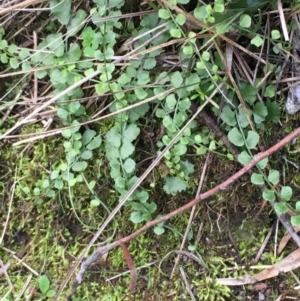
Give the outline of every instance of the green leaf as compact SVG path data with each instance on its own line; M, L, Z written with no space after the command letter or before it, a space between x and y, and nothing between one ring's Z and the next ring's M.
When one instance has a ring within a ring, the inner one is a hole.
M246 14L242 14L240 17L239 25L244 28L249 28L251 25L251 18L250 16Z
M296 215L298 216L291 216L291 224L294 226L299 226L300 224L300 215Z
M92 151L88 150L86 150L82 152L81 157L83 160L87 160L91 159L93 155Z
M169 95L166 98L166 102L168 106L169 109L172 110L174 109L177 103L177 99L176 101L175 97L173 93Z
M47 291L46 296L48 298L52 298L56 295L56 291L51 289Z
M84 22L87 15L87 14L84 10L80 9L78 9L74 17L72 19L70 23L67 27L67 35L70 37L75 36L81 29L84 25L85 24Z
M206 9L206 6L202 5L204 6L198 6L194 11L194 15L197 19L201 20L205 20L209 15Z
M165 231L165 229L162 225L161 227L159 223L158 225L154 227L154 232L156 235L160 235L164 233Z
M280 111L278 102L274 101L272 102L269 100L268 99L265 103L266 107L267 107L268 115L266 116L266 120L271 121L275 123L278 123L280 119Z
M171 80L171 82L174 88L179 88L182 84L183 83L183 79L181 73L179 71L175 71L177 72L172 73L170 78Z
M77 171L77 172L85 170L87 166L87 163L84 161L76 161L78 162L74 162L73 166L72 164L72 169L73 171Z
M186 190L187 187L183 180L179 178L175 177L166 177L165 185L163 187L164 191L168 194L176 195L179 192Z
M265 103L258 102L260 103L256 103L253 110L253 114L255 122L259 124L265 120L265 118L268 114L267 107L263 104Z
M300 201L297 201L295 205L295 208L298 213L300 212Z
M170 15L169 10L165 9L159 9L158 14L158 16L162 19L166 20L170 18Z
M71 113L75 113L80 107L81 106L79 101L72 101L68 106L68 111Z
M139 202L144 203L149 199L149 195L148 192L143 190L144 191L136 191L135 196L135 198L139 200Z
M51 0L50 3L50 9L52 14L57 17L58 21L63 25L67 25L69 22L69 21L71 14L71 7L72 1L70 0L62 0L64 1L58 0Z
M50 177L53 181L53 179L57 179L59 176L59 171L57 170L53 170L51 173Z
M90 206L93 207L98 207L101 203L99 199L92 199L90 202Z
M181 35L181 30L177 28L172 28L170 31L170 35L175 38L180 38L182 34Z
M62 132L62 136L66 138L70 138L72 136L72 132L71 129L64 129Z
M243 128L247 127L249 124L248 119L245 113L243 108L240 105L238 109L238 114L237 118L239 125Z
M135 94L139 100L142 100L146 98L148 94L143 88L135 88L134 91Z
M292 195L292 188L288 186L284 186L281 188L281 192L280 194L283 200L284 199L285 201L289 201L291 199Z
M255 165L257 165L262 169L263 169L267 166L268 160L268 158L266 158L262 159L258 164Z
M274 40L280 39L281 36L279 30L273 30L272 29L271 34L272 39L276 39Z
M284 203L277 203L279 202L275 203L274 208L276 212L282 214L288 212L288 206Z
M62 38L62 34L60 33L56 33L58 34L52 34L48 35L46 39L47 46L51 52L52 50L56 57L60 57L63 56L65 50L65 46L64 42Z
M265 189L263 193L263 198L266 200L270 201L274 201L275 199L275 194L274 190Z
M175 21L181 26L185 24L186 20L186 17L182 14L178 14L176 17Z
M255 37L251 39L251 44L255 45L256 47L260 47L263 43L263 39L258 35L255 36Z
M91 142L91 141L96 134L96 131L88 129L86 130L85 131L82 136L82 141L83 145L86 145Z
M271 98L275 96L276 90L276 86L273 84L271 84L267 86L264 93L264 97L269 97Z
M249 104L251 105L255 102L257 98L258 88L256 88L251 85L245 84L247 83L242 82L240 86L240 91L243 96L245 101Z
M203 51L202 55L201 56L204 61L209 61L210 59L210 53L207 51Z
M22 59L24 59L30 56L30 52L28 48L21 48L21 49L19 53L19 57Z
M121 146L121 135L118 128L115 126L108 131L107 136L107 142L108 142L113 146L117 147L117 148Z
M124 188L126 183L124 178L120 176L115 179L116 186L120 188Z
M280 176L278 171L276 170L271 170L269 171L268 180L274 185L276 185L279 181Z
M143 213L138 211L135 211L131 213L130 220L135 224L139 223L143 221L144 221Z
M228 138L230 141L232 143L237 146L242 146L244 145L244 141L243 137L239 131L235 126L234 128L230 130L228 134Z
M11 67L11 68L16 69L19 67L19 63L17 59L13 57L14 58L10 58L9 63Z
M87 149L89 150L93 150L99 148L102 142L102 138L101 135L97 135L99 136L94 137L92 141L87 145Z
M251 182L256 185L263 185L264 183L264 179L262 175L261 174L253 173L252 172L251 178Z
M247 145L249 149L254 149L256 146L259 140L259 135L255 132L250 130L249 129L248 134L246 141Z
M50 286L50 282L49 278L45 275L42 275L38 280L38 287L41 292L45 295L48 290L49 290Z
M207 149L205 147L201 146L197 148L196 153L200 155L202 155L206 153L207 151Z
M131 158L127 158L123 165L123 167L127 173L130 173L134 171L136 164Z
M228 125L231 126L235 126L236 124L236 120L234 112L231 109L228 105L224 105L221 115L221 119Z
M130 124L125 130L123 136L124 134L124 138L130 142L134 141L138 136L140 132L140 129L137 125L133 123L134 124Z
M134 151L135 149L134 145L129 141L128 140L124 140L120 150L121 158L124 159L128 158Z

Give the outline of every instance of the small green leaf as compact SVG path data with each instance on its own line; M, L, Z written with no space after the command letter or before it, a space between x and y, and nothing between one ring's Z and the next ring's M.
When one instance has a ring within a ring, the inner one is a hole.
M141 213L143 212L135 211L131 213L130 220L135 224L139 223L143 221L144 221L143 214Z
M251 182L256 185L263 185L264 183L264 179L262 175L261 174L253 173L252 172L251 178Z
M176 17L176 19L175 19L178 24L182 26L183 25L184 25L186 21L186 17L182 14L178 14Z
M98 207L101 203L99 199L92 199L90 202L90 206L93 207Z
M53 170L51 173L50 178L53 180L58 178L59 176L59 171L57 170Z
M48 298L52 298L56 295L56 291L51 289L47 291L46 296Z
M266 200L270 201L274 201L275 199L275 194L274 190L265 189L263 193L263 198Z
M265 103L266 107L267 107L268 115L266 116L266 120L271 121L275 123L278 123L280 118L280 110L278 102L274 101L272 102L269 100L268 99Z
M280 176L278 171L276 170L271 170L269 171L268 180L274 185L276 185L279 181Z
M65 1L57 0L51 0L50 2L50 6L51 12L58 20L62 25L66 25L70 22L69 21L71 14L71 5L72 1L70 0L63 0Z
M251 39L251 44L255 45L256 47L260 47L263 43L263 39L258 35L255 36L255 37Z
M179 192L186 190L187 186L186 185L183 181L182 179L175 177L166 177L165 186L164 184L163 188L167 194L170 194L175 195Z
M86 130L85 131L82 136L82 141L83 145L86 145L91 142L91 141L96 134L96 131L88 129Z
M161 227L159 223L158 225L154 227L154 233L157 235L162 235L165 231L165 229L162 225Z
M130 142L134 141L138 136L140 132L140 129L137 125L133 123L134 124L130 124L125 130L123 136L124 134L124 138Z
M268 114L268 112L267 107L263 104L265 103L258 102L260 103L256 103L254 107L253 112L254 119L256 123L260 123L264 121L267 118L265 118Z
M300 215L296 215L298 216L291 216L291 224L294 226L299 226L300 224Z
M300 212L300 201L297 201L295 205L295 208L298 213Z
M50 282L49 278L45 275L42 275L38 280L38 285L39 289L42 293L43 294L45 295L48 290L49 290L50 286Z
M127 173L130 173L134 171L136 164L131 158L127 158L123 165L123 167Z
M201 56L204 61L209 61L210 59L210 53L207 51L203 51L202 55Z
M12 59L11 57L9 61L11 68L16 69L19 67L19 63L17 59L13 57Z
M264 97L269 97L271 98L275 96L276 90L276 86L272 84L271 84L267 86L264 93Z
M255 132L250 130L249 129L248 134L246 141L247 145L249 149L254 149L256 146L259 140L259 135Z
M88 144L86 148L89 150L93 150L99 148L102 142L102 138L101 135L97 135L99 136L94 137L90 143Z
M291 199L292 195L292 188L288 186L284 186L281 188L281 192L280 194L282 198L286 201L289 201Z
M205 20L209 15L206 9L206 6L204 5L200 6L198 6L194 11L194 15L197 19L201 20Z
M170 31L170 35L174 38L180 38L181 36L181 30L177 28L172 28Z
M279 40L281 36L279 31L277 30L273 30L272 29L271 34L272 39L277 40L278 38Z
M70 103L68 107L68 111L71 113L75 113L80 107L80 102L78 101L74 101Z
M236 120L234 112L231 109L228 105L225 105L222 110L221 117L221 118L227 125L231 126L235 126L236 124Z
M78 162L74 162L73 166L72 164L72 169L73 171L77 171L77 172L85 170L87 166L87 163L84 161L76 161Z
M146 98L148 94L147 93L143 88L135 88L134 91L135 94L139 100L142 100Z
M181 73L178 71L177 71L171 74L171 82L174 87L174 88L178 88L182 85L183 81L183 79Z
M288 212L288 207L285 203L281 203L277 202L276 204L275 202L274 208L276 212L282 214Z
M159 9L158 14L160 18L166 20L170 18L170 14L168 10L166 9Z
M71 129L64 129L62 132L62 136L66 138L70 138L72 136L72 132Z
M176 101L175 97L173 93L171 94L166 97L166 102L170 110L173 110L175 107L177 103L177 99Z
M263 169L267 166L268 160L268 158L266 158L262 159L258 164L255 165L257 165L262 169Z
M242 14L240 17L240 19L239 23L241 27L245 28L249 28L251 25L251 18L250 16L246 14Z
M134 145L129 141L128 140L124 140L120 150L121 158L124 159L128 158L134 151L135 149Z
M108 131L107 136L107 142L109 142L112 146L117 147L117 148L121 146L121 135L118 128L115 126Z
M229 138L230 142L237 146L242 146L244 145L244 141L243 137L239 131L235 126L233 129L229 131L228 136L228 140Z

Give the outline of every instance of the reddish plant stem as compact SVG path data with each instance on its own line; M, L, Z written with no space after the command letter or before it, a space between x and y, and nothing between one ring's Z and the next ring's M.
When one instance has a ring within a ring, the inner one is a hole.
M267 150L263 152L257 154L253 157L252 161L237 172L225 181L217 186L202 194L190 202L174 211L167 214L155 220L148 222L142 227L133 233L123 238L120 238L114 242L105 246L97 248L95 252L90 256L82 263L81 268L72 286L71 292L68 295L65 300L67 301L71 300L72 295L76 292L78 286L82 283L84 274L89 266L110 250L124 243L124 244L136 238L136 237L150 228L158 224L166 221L177 215L186 211L191 208L197 204L201 201L206 199L220 191L224 190L236 181L243 175L247 172L263 159L269 156L283 147L291 141L300 134L300 127L293 132L288 135L279 142Z
M121 241L120 243L122 248L127 265L130 271L131 279L130 277L129 291L132 292L135 286L137 279L137 270L135 266L132 258L125 244ZM122 239L122 235L120 233L118 236L118 239Z

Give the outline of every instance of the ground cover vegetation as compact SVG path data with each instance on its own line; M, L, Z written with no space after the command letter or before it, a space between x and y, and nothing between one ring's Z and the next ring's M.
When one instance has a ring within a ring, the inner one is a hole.
M300 224L298 128L299 115L288 115L285 110L286 93L298 74L293 74L292 35L299 29L296 20L300 1L216 0L212 1L174 0L145 1L101 0L82 1L60 0L42 1L29 0L16 3L5 1L0 5L0 163L1 229L0 244L0 300L193 300L257 300L262 297L281 300L288 296L297 298L297 249L300 245L296 232ZM287 244L289 238L285 231L289 232L294 241ZM283 237L279 252L276 242Z

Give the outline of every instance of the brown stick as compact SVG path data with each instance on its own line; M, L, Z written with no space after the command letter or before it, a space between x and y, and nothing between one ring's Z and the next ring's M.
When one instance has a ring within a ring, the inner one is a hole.
M135 232L108 245L101 247L97 248L95 252L85 260L82 264L79 272L73 284L70 293L66 297L65 301L69 301L76 291L78 286L82 283L84 274L90 265L97 260L104 254L110 250L116 247L121 245L122 243L126 243L132 240L145 231L154 226L160 223L164 222L177 215L186 211L197 204L218 192L226 189L243 175L247 172L263 159L269 156L280 149L286 145L296 137L300 134L300 127L293 132L288 135L279 142L269 149L254 156L251 162L245 166L225 181L219 185L204 193L190 202L174 211L169 213L162 217L152 221L148 222L142 227Z

